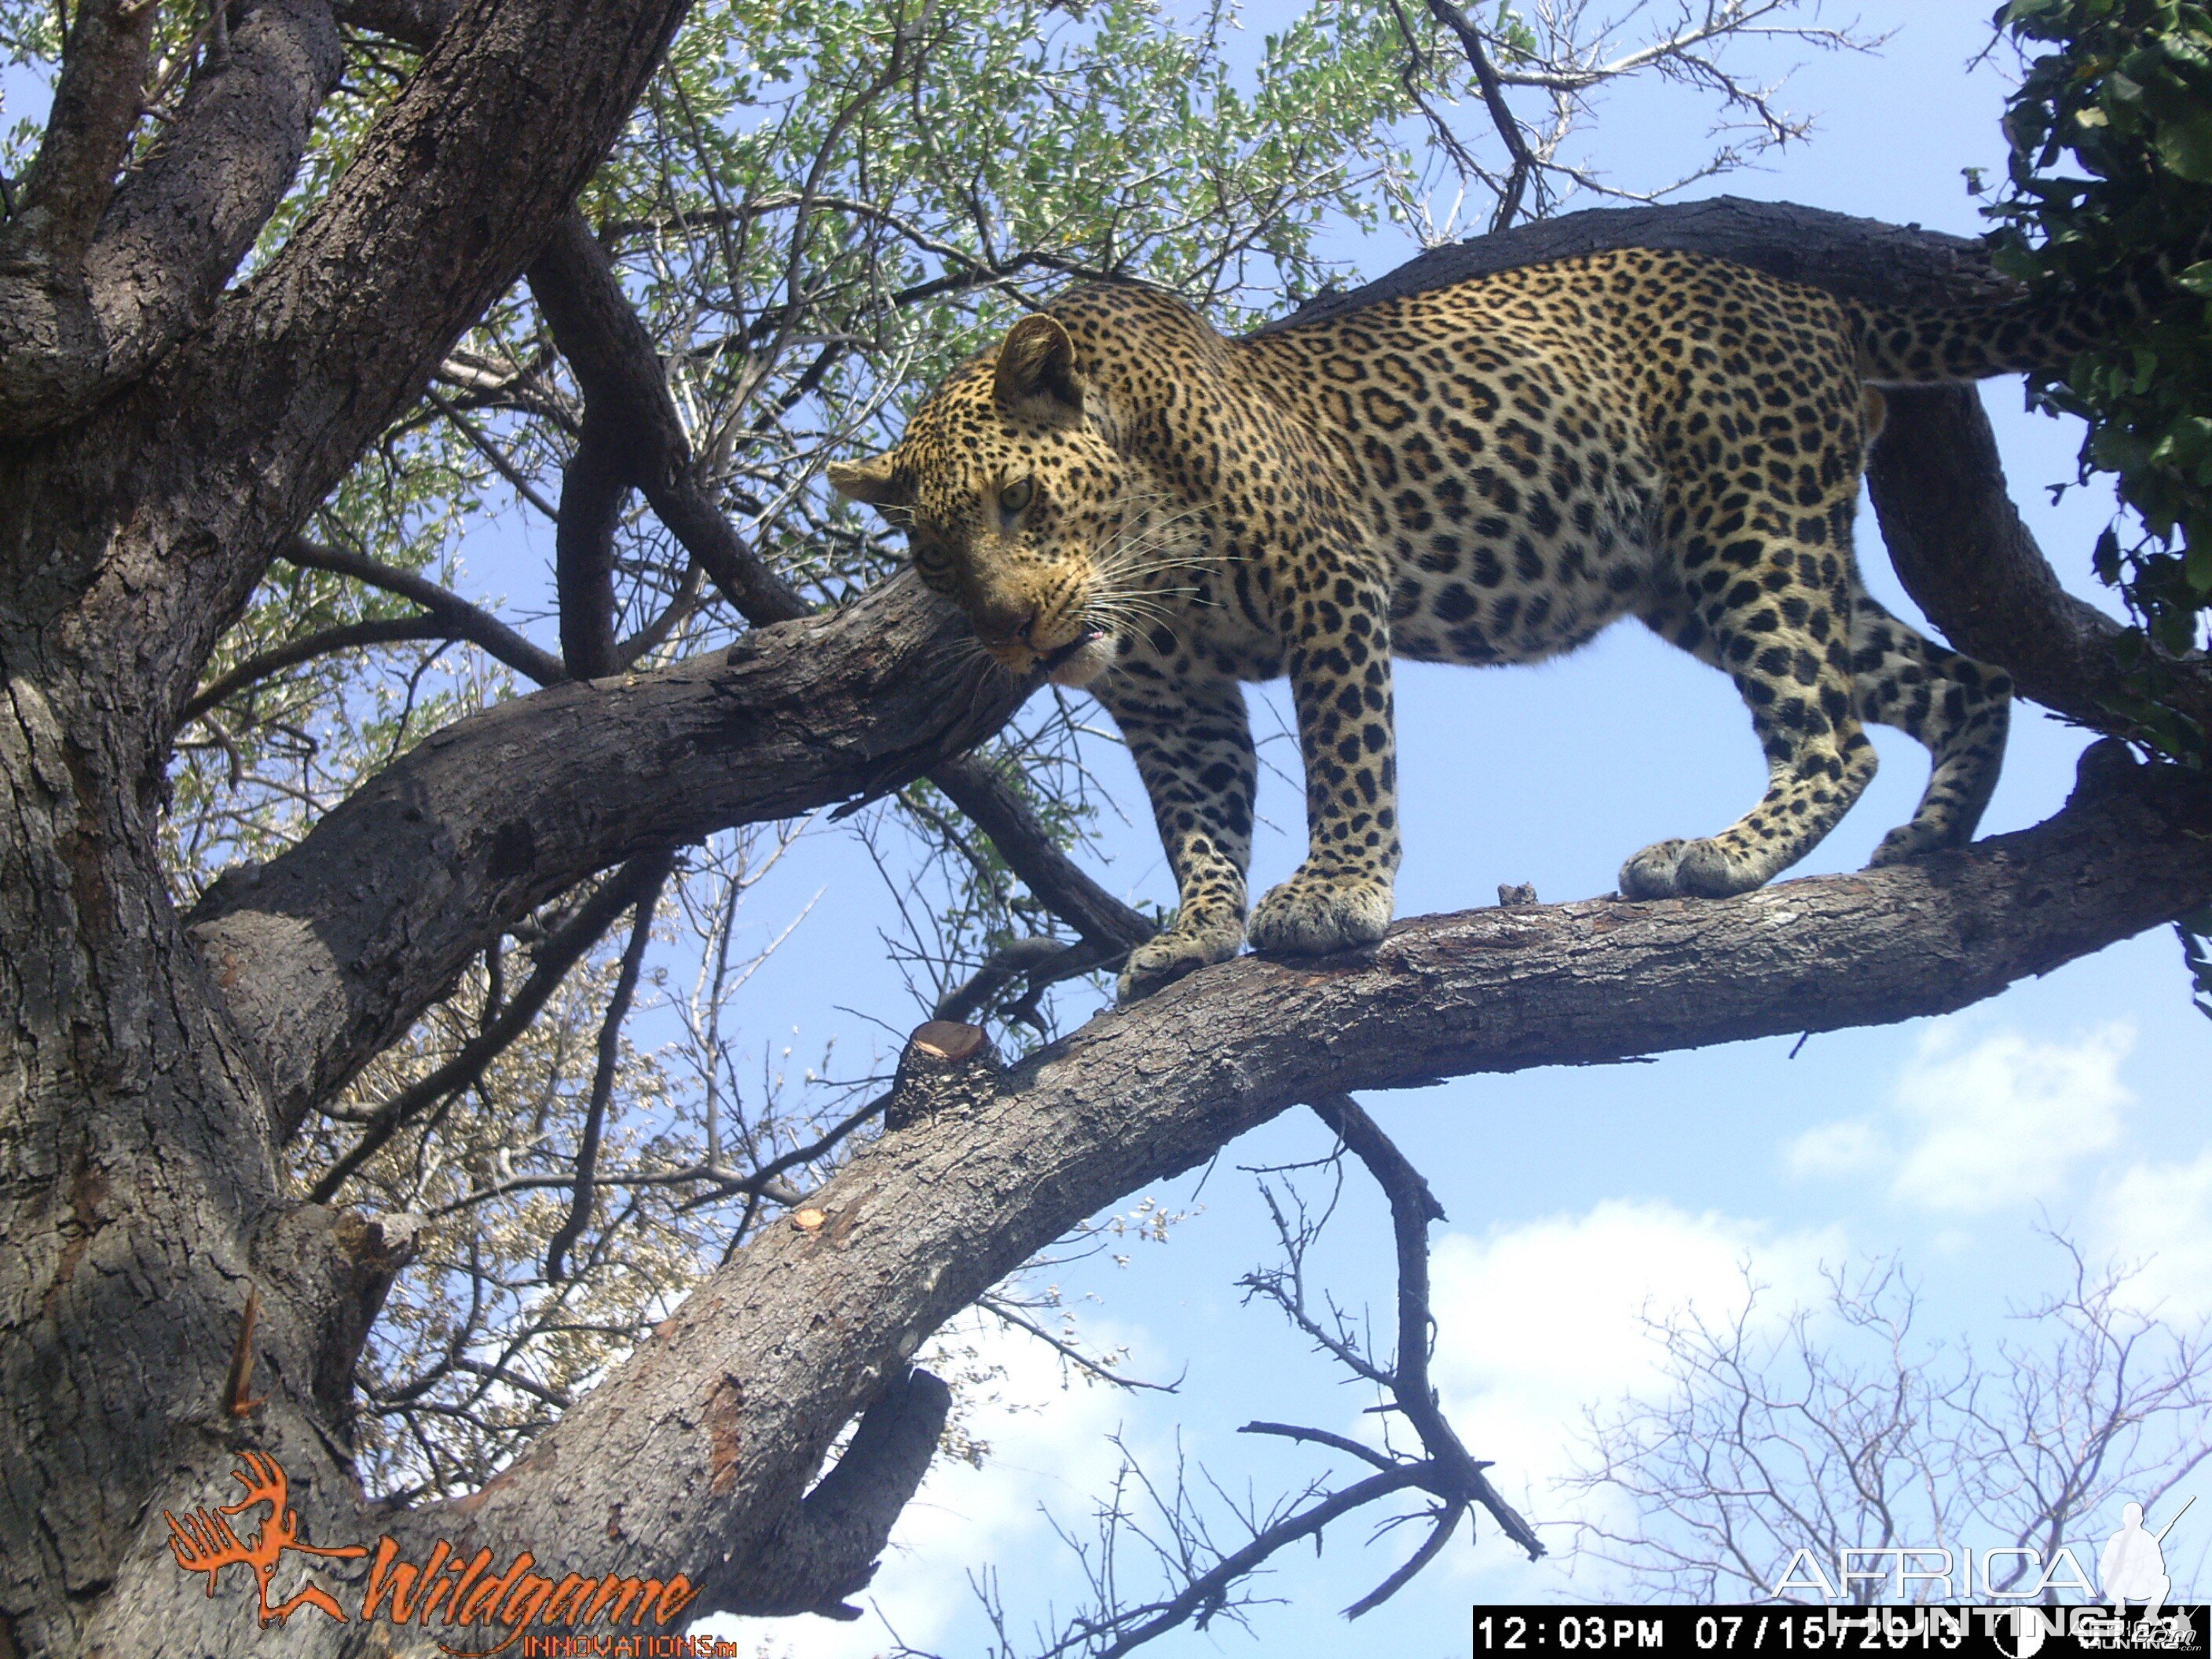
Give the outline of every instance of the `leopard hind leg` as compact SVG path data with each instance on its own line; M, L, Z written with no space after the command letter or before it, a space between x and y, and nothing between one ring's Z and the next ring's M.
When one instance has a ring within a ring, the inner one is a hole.
M1620 871L1620 890L1626 897L1724 896L1757 888L1811 852L1856 801L1876 772L1876 757L1859 721L1844 614L1848 592L1833 532L1821 543L1739 525L1725 544L1694 530L1685 540L1680 583L1653 595L1642 615L1655 631L1730 675L1746 704L1767 762L1770 782L1759 802L1739 821L1712 836L1658 842L1630 858ZM1828 516L1847 525L1848 505Z
M2007 741L2012 684L2008 674L1929 641L1860 589L1853 580L1850 623L1854 687L1861 718L1901 730L1929 750L1930 780L1912 818L1886 835L1869 862L1876 867L1969 842L1997 783Z

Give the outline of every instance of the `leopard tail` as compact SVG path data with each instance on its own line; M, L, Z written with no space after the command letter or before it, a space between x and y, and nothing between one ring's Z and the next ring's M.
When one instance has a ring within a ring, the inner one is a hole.
M2078 354L2163 307L2175 295L2174 272L2212 254L2212 227L2208 227L2191 250L2144 258L2130 270L2088 289L2044 296L2002 297L1948 305L1891 305L1846 300L1844 306L1855 325L1861 376L1872 384L1923 384L1971 380L2013 373L2063 374Z

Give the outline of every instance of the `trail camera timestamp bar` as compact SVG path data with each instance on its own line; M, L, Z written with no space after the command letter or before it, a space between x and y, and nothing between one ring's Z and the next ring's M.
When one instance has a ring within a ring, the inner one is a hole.
M2087 1652L2155 1650L2205 1655L2208 1619L2202 1603L2167 1607L2155 1621L2142 1618L2142 1608L2119 1618L2103 1607L1893 1607L1784 1609L1770 1606L1649 1607L1494 1606L1472 1608L1472 1652L1480 1659L1493 1655L1527 1655L1548 1659L1556 1655L1661 1653L1685 1656L1845 1656L1861 1654L1958 1656L1958 1659L2066 1659Z

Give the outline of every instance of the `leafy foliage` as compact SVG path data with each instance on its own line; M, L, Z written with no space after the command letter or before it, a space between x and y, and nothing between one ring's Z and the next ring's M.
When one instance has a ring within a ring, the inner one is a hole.
M2180 654L2200 644L2212 607L2212 7L2199 0L2010 0L1996 21L2034 56L2009 111L2010 191L1989 210L2002 228L2000 264L2032 283L2085 292L2140 283L2164 291L2143 319L2081 354L2063 376L2035 381L2033 394L2045 408L2081 416L2088 422L2081 468L2117 474L2121 498L2137 517L2139 533L2125 543L2119 526L2107 527L2095 551L2097 574L2123 592L2139 624L2133 641L2141 699L2127 710L2146 743L2199 767L2212 760L2212 735L2162 701L2159 653ZM2059 171L2069 160L2086 177Z

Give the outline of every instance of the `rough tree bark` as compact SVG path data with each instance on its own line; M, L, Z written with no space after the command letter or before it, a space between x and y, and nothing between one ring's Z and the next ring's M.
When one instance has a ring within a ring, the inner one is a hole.
M764 626L726 656L652 673L568 682L456 724L373 780L287 856L221 884L189 919L168 905L156 834L167 750L212 648L274 556L378 431L407 408L448 343L543 250L556 284L579 250L562 216L634 102L677 20L681 0L356 3L349 19L434 44L325 203L249 283L230 279L290 178L339 64L330 0L250 0L163 140L119 188L113 174L145 45L131 9L86 0L84 52L0 257L0 1653L265 1651L247 1589L205 1599L171 1559L164 1516L227 1499L234 1457L252 1447L282 1462L307 1540L478 1542L587 1571L688 1572L705 1590L695 1610L829 1607L864 1578L934 1443L945 1395L905 1362L935 1326L1070 1224L1292 1103L1347 1090L1951 1009L2172 915L2212 894L2212 814L2201 799L2107 754L2051 824L1903 869L1792 884L1727 902L1542 906L1407 922L1364 956L1307 964L1228 963L1095 1023L1013 1071L908 1056L888 1134L812 1200L813 1216L746 1249L526 1459L471 1499L394 1515L365 1510L349 1457L353 1358L409 1243L404 1225L284 1198L278 1158L305 1114L406 1028L495 933L594 871L717 829L889 789L960 754L1006 719L1027 688L961 666L944 611L902 582L834 617ZM1640 241L1707 248L1812 281L1921 295L1984 289L1994 280L1967 244L1799 210L1723 204L1569 220L1418 261L1392 281L1422 287L1492 264ZM1947 416L1919 447L1964 445L1942 489L1883 461L1885 522L1931 546L2009 511L1993 465ZM630 477L726 588L757 582L665 452ZM1981 655L2069 624L2047 584L1984 592L1972 589ZM2047 702L2095 718L2094 642L2022 674ZM301 1610L283 1632L287 1651L383 1650L386 1637ZM810 1492L833 1435L866 1413L845 1459ZM574 666L605 663L596 635L573 645ZM1128 921L1093 905L1102 939Z
M253 1642L228 1601L181 1595L161 1517L221 1488L241 1434L283 1460L311 1538L357 1522L358 1499L343 1453L354 1340L398 1254L382 1231L280 1201L274 1090L166 896L155 828L167 744L215 641L241 609L272 552L420 386L447 344L514 277L627 118L679 15L680 0L477 0L463 9L318 210L252 282L222 291L287 185L340 64L328 0L273 0L238 17L227 63L209 64L152 156L98 208L93 236L45 235L35 210L52 176L41 170L0 259L0 384L21 398L0 398L0 652L9 699L0 726L0 1651L223 1652ZM261 1421L232 1415L223 1386L250 1286L258 1286ZM64 119L121 119L111 99L67 105ZM70 188L109 194L73 166Z

